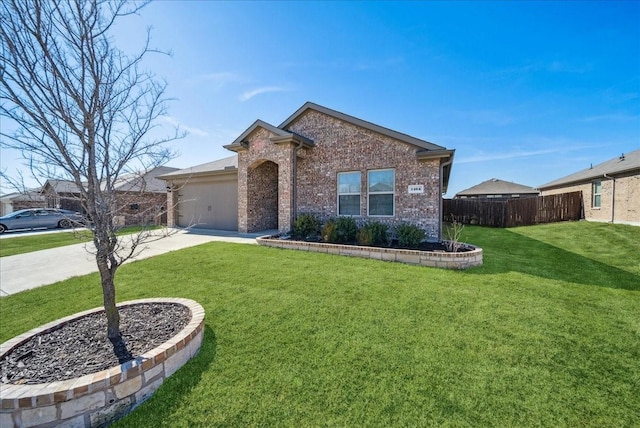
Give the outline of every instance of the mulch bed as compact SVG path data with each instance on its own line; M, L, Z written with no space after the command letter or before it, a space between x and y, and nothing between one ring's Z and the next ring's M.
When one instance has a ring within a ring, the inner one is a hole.
M399 245L397 240L395 239L385 246L377 246L375 245L372 247L383 248L416 250L432 252L450 252L449 249L444 242L421 242L417 248L405 247ZM319 239L313 240L299 240L292 237L288 237L284 238L277 235L269 238L272 239L284 239L290 241L310 242L325 243ZM468 252L473 250L465 245L461 245L457 250L457 252ZM349 242L345 243L341 243L340 245L356 246L360 244L353 242Z
M113 344L106 336L107 324L104 312L100 312L74 320L53 331L35 336L28 341L15 348L0 361L1 382L13 384L39 384L76 378L117 366L121 363L115 353ZM168 303L142 303L120 308L120 329L127 350L134 358L159 346L181 331L190 322L191 316L190 309L183 305Z

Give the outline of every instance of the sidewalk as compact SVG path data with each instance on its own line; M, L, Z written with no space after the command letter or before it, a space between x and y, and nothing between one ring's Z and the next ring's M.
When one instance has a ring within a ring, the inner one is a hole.
M0 296L5 296L25 290L50 284L76 276L97 272L97 268L94 254L94 247L92 243L82 243L23 254L0 258ZM127 262L144 259L168 252L214 241L250 244L256 244L255 237L276 233L275 231L268 231L252 234L240 234L236 232L196 229L172 229L171 235L146 243L141 246L144 250ZM121 245L125 245L131 240L129 235L119 237Z

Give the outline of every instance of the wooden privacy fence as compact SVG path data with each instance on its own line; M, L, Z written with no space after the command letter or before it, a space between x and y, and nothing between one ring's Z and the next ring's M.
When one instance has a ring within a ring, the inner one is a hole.
M519 199L493 200L473 198L461 199L444 199L443 204L443 220L450 221L452 217L457 221L466 224L475 224L496 227L511 227L583 219L582 192L578 191L568 193Z

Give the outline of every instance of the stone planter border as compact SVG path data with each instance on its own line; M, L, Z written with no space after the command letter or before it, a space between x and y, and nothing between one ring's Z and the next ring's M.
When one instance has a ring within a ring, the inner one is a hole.
M199 351L203 338L205 312L201 305L191 299L173 298L148 298L119 303L118 307L147 303L172 303L184 305L190 309L192 316L191 321L176 335L163 344L128 362L102 371L69 380L33 385L17 385L0 383L0 427L67 426L93 427L103 425L125 415L151 396L166 379L181 367ZM0 345L0 359L12 349L36 335L53 330L70 321L105 310L99 307L66 317L33 329Z
M481 266L483 262L483 249L467 244L462 245L471 251L453 253L451 252L427 251L348 245L298 241L287 240L266 236L256 239L259 245L278 248L334 254L388 261L432 267L451 269L465 269L476 266Z

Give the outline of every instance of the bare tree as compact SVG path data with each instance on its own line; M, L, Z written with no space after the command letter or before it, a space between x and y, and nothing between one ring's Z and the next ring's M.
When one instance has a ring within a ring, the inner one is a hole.
M114 281L117 268L136 251L137 240L124 253L119 247L114 223L115 187L122 176L141 169L150 169L166 162L172 155L162 144L179 137L177 133L166 138L149 138L149 131L154 128L155 120L166 112L165 83L159 81L149 72L142 70L142 60L151 52L149 32L137 55L128 55L116 47L110 32L119 18L137 13L146 4L123 0L3 0L0 4L0 114L17 126L12 131L0 130L3 146L20 150L35 177L57 177L71 180L78 188L80 202L93 223L93 240L96 250L95 256L101 279L105 311L108 321L107 335L114 343L121 339Z

